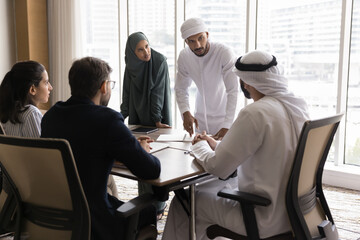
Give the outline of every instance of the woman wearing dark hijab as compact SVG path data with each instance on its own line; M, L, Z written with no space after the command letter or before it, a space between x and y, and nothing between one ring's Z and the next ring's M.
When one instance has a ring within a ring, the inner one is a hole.
M158 52L150 48L148 38L141 32L137 32L130 35L127 41L125 53L125 61L126 65L123 84L123 94L121 108L121 112L124 118L129 117L128 122L129 124L149 126L155 126L159 128L169 128L171 124L171 101L170 82L167 62L165 56Z
M150 48L148 38L141 32L136 32L129 36L126 44L125 57L126 68L125 69L123 85L123 94L121 107L121 112L124 118L129 117L128 124L151 126L155 126L159 128L170 128L171 124L171 101L170 82L167 62L165 56L158 52ZM139 182L139 195L148 192L152 192L152 188L150 184ZM158 215L158 219L162 217L165 207L165 202L157 202L155 205Z

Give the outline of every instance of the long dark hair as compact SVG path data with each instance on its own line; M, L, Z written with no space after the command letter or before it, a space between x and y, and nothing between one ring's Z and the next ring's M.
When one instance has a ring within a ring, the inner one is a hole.
M35 61L23 61L15 64L9 72L5 76L0 86L0 121L4 123L10 121L15 124L16 123L21 123L20 114L27 109L26 105L32 104L28 94L31 87L33 84L36 88L42 79L42 74L45 70L44 66L39 63Z

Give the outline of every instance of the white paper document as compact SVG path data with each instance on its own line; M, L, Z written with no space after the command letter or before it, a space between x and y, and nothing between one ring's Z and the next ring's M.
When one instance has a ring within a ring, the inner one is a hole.
M153 153L159 151L168 147L169 147L169 144L156 142L151 142L150 145L152 149L151 148L150 153Z
M155 142L151 142L150 145L152 149L151 148L150 153L153 153L164 149L170 146L168 145L170 144ZM117 168L121 168L126 169L128 168L121 162L117 161L115 161L113 166Z
M159 142L191 142L193 139L193 137L190 137L188 133L184 133L186 134L162 134L158 137L156 141Z

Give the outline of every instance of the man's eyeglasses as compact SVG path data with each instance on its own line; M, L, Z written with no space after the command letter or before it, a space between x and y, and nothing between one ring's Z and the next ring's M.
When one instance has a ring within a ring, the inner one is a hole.
M109 84L110 84L110 88L113 89L114 89L116 82L117 81L108 80Z

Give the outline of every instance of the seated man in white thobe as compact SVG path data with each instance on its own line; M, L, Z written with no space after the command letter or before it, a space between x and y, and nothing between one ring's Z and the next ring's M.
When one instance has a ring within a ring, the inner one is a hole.
M309 118L306 102L289 91L287 79L281 74L275 57L265 52L259 51L252 51L241 57L236 62L234 71L240 78L240 84L245 96L254 100L254 102L243 108L235 121L221 142L216 141L204 133L195 137L192 148L193 153L206 171L216 176L223 178L228 177L236 168L238 173L238 181L235 189L260 195L270 199L272 203L267 207L256 207L255 212L257 217L260 237L264 238L289 231L291 229L285 207L285 195L287 180L289 176L300 132L305 121ZM217 224L239 234L246 235L242 214L238 202L218 197L217 193L220 187L207 188L206 183L198 185L196 193L196 239L206 239L206 228L211 225ZM176 198L172 202L164 232L163 239L180 240L188 239L189 231L189 219Z

